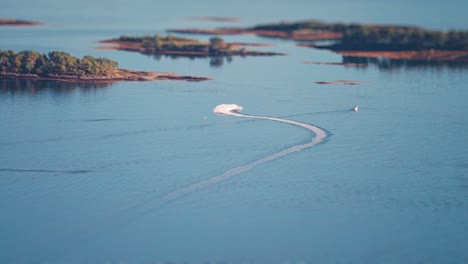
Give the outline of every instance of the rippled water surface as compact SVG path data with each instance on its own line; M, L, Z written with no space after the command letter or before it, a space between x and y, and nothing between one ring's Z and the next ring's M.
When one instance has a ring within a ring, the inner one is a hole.
M84 262L215 261L224 262L399 263L468 263L468 84L468 66L458 66L372 62L367 68L301 64L305 61L342 62L342 57L329 52L297 47L292 41L246 36L225 36L227 41L264 42L275 45L261 49L289 53L284 57L236 57L216 67L210 66L210 59L156 58L128 52L94 50L97 41L125 34L163 33L167 28L231 26L226 24L188 20L192 16L240 16L239 26L275 21L314 18L329 21L352 21L411 24L443 29L465 29L468 21L464 13L468 7L464 1L398 1L391 4L387 1L255 1L174 1L159 3L152 1L1 1L0 16L45 21L45 26L26 28L0 27L0 49L49 51L64 50L76 56L90 55L107 57L119 61L121 67L149 71L165 71L213 77L213 81L196 83L178 82L125 82L102 85L0 80L0 262ZM328 133L324 142L255 167L235 176L161 204L161 197L296 145L308 143L315 135L300 127L276 122L212 114L212 108L223 103L234 103L244 107L243 113L294 120L315 125ZM360 80L360 85L318 85L315 81ZM357 104L360 112L350 111ZM192 36L203 40L208 36Z

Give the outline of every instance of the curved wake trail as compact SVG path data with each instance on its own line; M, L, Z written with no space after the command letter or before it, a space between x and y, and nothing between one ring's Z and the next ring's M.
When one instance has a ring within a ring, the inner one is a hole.
M295 152L311 147L320 143L326 138L327 134L324 130L310 124L300 122L286 119L272 117L242 114L238 112L244 108L235 104L222 104L213 109L214 113L218 114L241 117L255 119L260 119L280 122L297 126L304 128L314 133L315 137L309 142L302 144L293 146L260 159L254 161L242 166L236 167L227 171L220 175L212 177L179 189L169 193L161 197L161 202L166 203L192 193L229 179L237 175L245 172L255 167L282 157Z
M159 209L168 203L182 197L209 187L252 169L260 165L277 159L287 155L316 145L324 141L328 134L325 131L313 125L296 121L281 118L243 114L239 113L243 108L234 104L221 104L214 108L213 112L217 114L255 119L260 119L274 121L301 127L310 131L316 135L308 142L302 144L296 145L262 158L256 160L247 164L233 168L221 174L192 184L178 189L156 199L150 199L145 202L121 210L119 214L113 217L113 226L106 222L105 227L94 222L81 228L79 234L74 233L73 236L83 236L80 240L86 241L89 240L89 233L95 236L119 225L131 222L144 215ZM119 215L124 217L118 219ZM99 226L97 230L95 228Z

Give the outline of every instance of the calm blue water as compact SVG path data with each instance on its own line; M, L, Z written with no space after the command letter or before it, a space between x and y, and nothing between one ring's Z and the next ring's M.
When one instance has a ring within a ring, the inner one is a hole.
M313 18L329 21L350 21L411 24L442 29L467 29L466 1L359 1L351 3L344 1L233 1L229 2L181 0L157 3L153 1L0 1L0 16L45 21L46 26L29 28L0 27L0 49L51 51L64 50L76 56L88 55L103 56L117 60L123 68L152 71L165 71L213 77L214 81L198 83L174 82L117 83L103 86L77 85L48 82L0 81L0 263L45 262L108 262L204 261L269 263L273 262L350 263L468 263L468 84L468 68L423 66L380 68L374 64L364 69L322 65L304 65L303 61L341 61L341 56L328 52L296 47L294 42L249 36L229 36L226 40L275 43L264 49L289 53L287 57L234 58L220 67L211 67L208 59L159 59L127 52L94 50L97 41L125 34L163 33L166 28L230 26L226 24L186 20L191 16L239 16L241 26L273 21ZM220 103L234 103L244 106L244 113L287 118L316 125L330 132L325 143L262 165L228 180L160 206L159 198L175 190L220 174L296 144L307 142L313 135L300 128L274 122L213 115L212 109ZM318 85L314 81L355 80L364 82L358 86ZM355 105L361 106L358 113L348 111Z

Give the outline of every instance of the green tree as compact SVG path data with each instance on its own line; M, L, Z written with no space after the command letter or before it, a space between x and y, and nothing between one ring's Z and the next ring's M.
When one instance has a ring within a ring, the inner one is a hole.
M219 50L224 48L225 46L224 40L222 38L218 37L214 37L210 38L210 50L213 51Z

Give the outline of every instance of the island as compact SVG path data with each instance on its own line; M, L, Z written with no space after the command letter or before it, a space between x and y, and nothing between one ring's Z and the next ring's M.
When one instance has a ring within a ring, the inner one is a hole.
M12 19L0 18L0 26L36 26L41 25L44 23L33 21L22 20Z
M212 22L229 23L235 23L240 21L240 18L236 17L228 17L210 16L205 16L203 17L189 17L188 19L195 21L208 22Z
M354 67L366 67L367 65L367 63L348 62L326 62L308 61L304 61L303 64L307 64L322 65L332 65L337 66Z
M236 27L227 27L211 29L195 29L191 28L183 29L169 29L168 32L190 34L226 35L230 35L251 34L266 37L289 39L301 41L332 40L340 39L344 36L341 32L332 30L331 24L321 22L313 20L314 21L294 22L286 22L253 26L253 27L242 28Z
M124 35L114 39L100 41L100 43L111 44L111 45L100 47L98 49L122 50L127 51L137 52L150 55L161 55L181 57L191 57L232 56L266 56L287 55L282 53L263 51L254 51L246 49L244 46L268 46L260 43L226 43L221 37L212 37L209 42L205 42L193 39L175 36L171 35L163 36L157 34L153 36L130 36Z
M23 51L16 53L13 51L4 51L0 50L0 79L19 79L42 80L49 80L73 82L105 82L128 81L144 81L167 80L200 81L211 80L211 78L194 76L188 76L162 72L147 72L124 69L120 69L117 62L106 58L97 58L90 56L85 56L81 59L74 57L67 53L59 51L55 51L43 54L33 51Z
M354 23L329 23L313 20L308 21L275 23L255 26L247 28L192 29L182 29L170 30L170 32L197 34L225 34L229 35L240 34L253 34L266 37L274 37L301 41L300 46L331 50L347 57L379 57L402 60L437 61L449 61L468 62L468 31L443 31L431 30L413 26L387 25L362 24Z
M324 85L336 84L349 85L358 85L362 83L361 81L343 80L336 80L334 81L317 81L314 83Z

